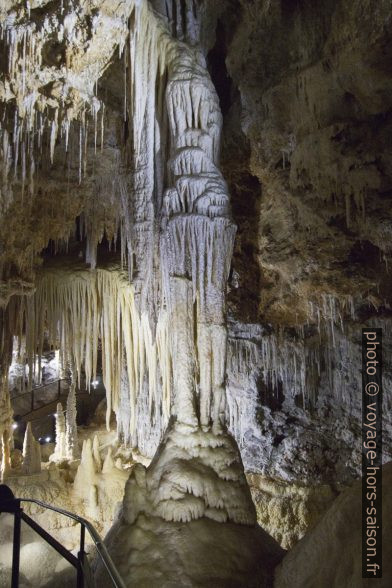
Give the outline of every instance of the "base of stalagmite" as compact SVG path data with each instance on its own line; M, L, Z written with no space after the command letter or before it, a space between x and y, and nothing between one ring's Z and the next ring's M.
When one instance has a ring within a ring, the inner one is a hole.
M106 542L112 557L127 586L150 587L198 586L219 587L253 586L266 587L272 585L273 570L285 553L276 542L256 524L255 510L246 481L240 456L235 441L225 432L218 434L189 428L180 424L174 424L167 433L148 469L139 464L134 468L126 486L122 512L106 538ZM104 572L98 568L96 573L98 586L104 580Z
M272 586L274 568L281 560L284 552L274 540L258 526L248 526L231 523L220 523L204 517L187 523L168 522L158 517L140 514L134 524L130 525L121 519L113 529L107 541L111 555L127 586L142 588L206 587L210 588L253 587L263 588ZM100 570L97 574L97 586L104 586L105 573Z

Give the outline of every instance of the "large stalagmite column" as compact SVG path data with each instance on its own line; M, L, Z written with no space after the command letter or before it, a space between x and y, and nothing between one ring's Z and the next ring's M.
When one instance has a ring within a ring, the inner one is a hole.
M107 538L109 549L127 586L136 585L162 586L245 585L256 567L264 566L259 586L268 586L270 561L276 556L276 548L256 525L256 516L238 448L225 426L225 385L227 334L226 323L226 289L236 228L231 218L227 186L218 168L219 144L222 120L217 96L200 52L171 37L165 27L145 3L140 4L144 17L134 22L150 23L145 27L164 55L167 82L165 93L169 135L169 154L163 199L160 245L163 298L161 311L168 313L168 330L173 378L171 417L168 428L149 467L137 464L126 483L122 514ZM142 54L149 45L148 34L139 49Z
M23 446L23 472L26 474L30 474L39 473L41 470L41 452L40 445L34 436L32 430L31 426L31 422L28 422L26 428Z
M173 381L170 425L149 468L137 467L131 475L125 490L123 521L124 527L141 524L140 516L149 516L169 523L175 521L189 522L196 519L206 519L221 523L230 521L237 524L254 525L256 517L238 449L234 440L226 431L225 422L226 325L226 288L236 228L231 218L227 186L218 167L219 144L222 121L217 94L207 72L205 60L200 52L171 37L163 24L148 8L148 3L143 3L140 9L143 15L135 18L135 23L141 23L164 54L167 77L165 96L169 135L166 189L163 198L160 246L163 293L163 309L169 316L168 324ZM137 47L141 53L149 46L148 39L143 39L143 45ZM143 93L136 89L134 94L143 100ZM135 78L135 85L143 82Z
M224 385L226 360L225 294L236 226L231 222L227 187L217 166L221 123L221 115L217 96L200 54L179 43L169 68L169 78L166 94L171 143L169 169L171 187L166 190L162 244L162 263L168 285L167 298L171 319L175 409L177 421L191 426L201 425L206 432L212 423L216 433L223 423L225 402Z

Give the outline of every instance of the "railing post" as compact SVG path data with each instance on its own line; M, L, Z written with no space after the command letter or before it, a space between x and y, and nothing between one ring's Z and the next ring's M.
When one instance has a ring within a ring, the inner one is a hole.
M14 522L13 545L12 568L12 580L11 584L12 588L19 588L19 578L20 556L21 525L21 512L20 503L14 514Z
M80 543L80 549L78 553L79 566L77 572L77 588L84 588L84 561L85 553L84 549L85 545L85 527L81 522Z
M34 411L34 388L32 388L31 393L31 412Z
M58 398L60 401L61 393L61 379L59 379L58 382Z

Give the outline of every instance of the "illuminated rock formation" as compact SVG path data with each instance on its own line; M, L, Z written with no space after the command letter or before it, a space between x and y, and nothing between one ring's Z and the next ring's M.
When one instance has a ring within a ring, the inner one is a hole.
M164 303L167 309L170 332L170 346L173 374L173 398L171 406L171 423L147 471L140 465L134 469L126 485L122 517L111 533L108 545L127 582L134 581L136 572L139 581L147 581L153 585L156 571L138 570L138 558L129 559L138 548L133 539L149 525L151 537L149 548L163 554L159 544L174 523L189 523L194 520L200 521L200 533L207 532L208 520L222 525L220 542L234 555L241 556L226 534L237 533L232 527L227 532L225 526L229 522L250 526L249 534L242 535L249 546L257 535L255 510L246 481L240 456L235 442L227 433L225 427L226 320L225 295L236 226L231 221L227 187L217 166L218 162L221 116L217 96L207 73L201 54L174 40L167 40L167 32L159 41L158 48L165 42L168 77L165 95L170 135L168 174L170 187L165 191L161 241L161 259ZM163 26L143 3L140 10L152 31L156 26L160 32ZM136 45L136 62L145 62L145 39L143 45ZM261 575L267 582L269 562L263 552L264 571ZM204 539L213 546L215 541L213 533ZM200 546L196 538L193 547L199 558ZM246 576L256 562L249 560ZM185 566L172 573L183 576ZM170 575L161 585L174 580ZM182 543L180 534L174 542Z
M40 445L34 436L32 430L31 426L31 422L28 422L26 428L23 446L23 472L26 474L35 474L41 472L41 454Z
M10 444L12 432L12 425L13 415L11 407L7 378L3 376L0 379L0 428L1 450L2 450L1 457L1 475L4 479L6 475L10 464Z
M62 404L58 402L55 415L55 450L50 459L54 461L60 461L67 458L66 430L66 422L62 405Z
M65 449L66 457L71 460L78 458L80 454L79 450L76 417L77 412L76 403L76 391L74 383L70 388L67 399L66 418L65 445Z

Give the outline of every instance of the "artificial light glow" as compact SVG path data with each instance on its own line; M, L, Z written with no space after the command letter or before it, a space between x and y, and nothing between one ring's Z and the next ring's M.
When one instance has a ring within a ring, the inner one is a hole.
M46 437L45 440L48 444L51 440L51 437Z
M13 423L12 425L12 429L14 430L17 429L18 425L17 423Z

